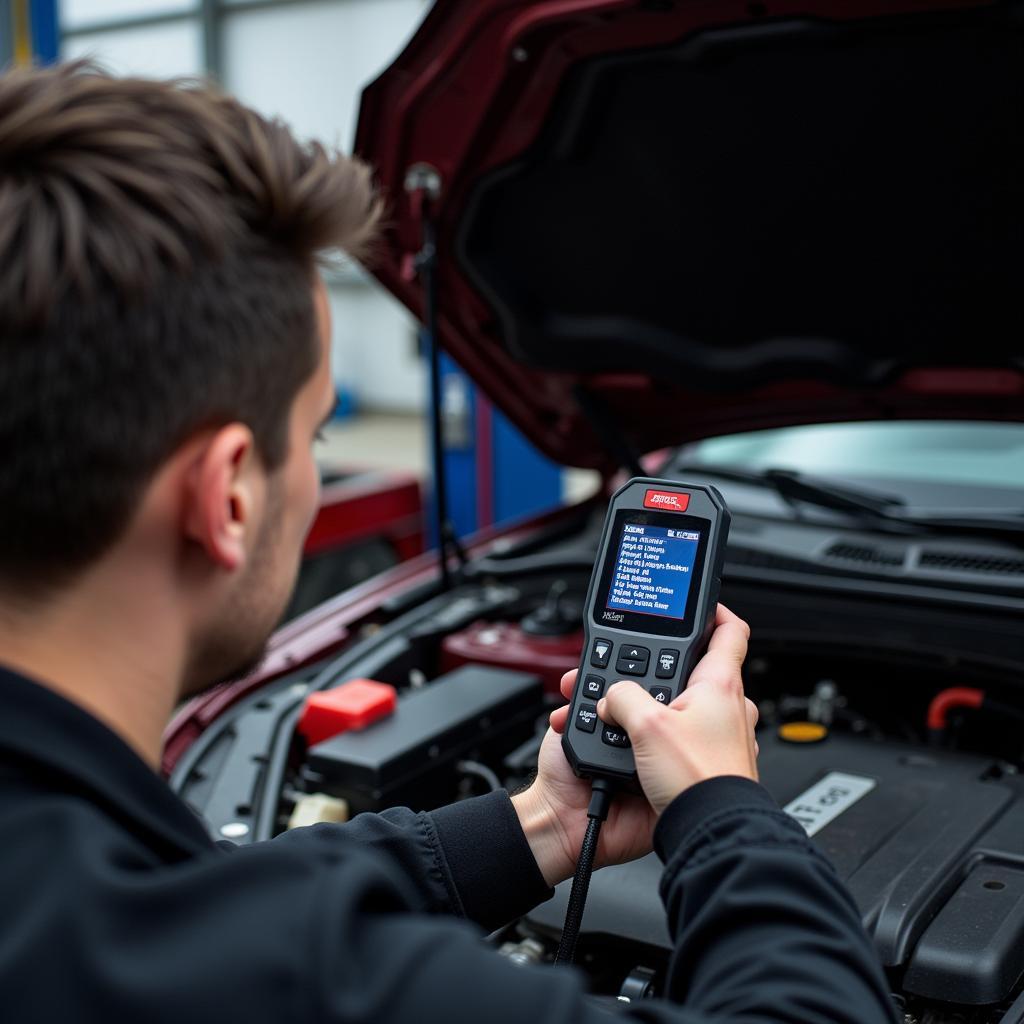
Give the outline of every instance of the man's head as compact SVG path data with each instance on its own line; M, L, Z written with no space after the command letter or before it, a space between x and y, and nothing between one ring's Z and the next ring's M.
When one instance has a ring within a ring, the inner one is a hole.
M379 211L366 168L314 145L300 145L286 129L208 87L114 79L83 66L12 72L0 77L0 515L0 602L41 606L62 599L128 545L141 571L156 561L188 603L186 689L232 671L257 654L288 597L319 490L311 443L332 405L327 302L317 271L317 257L337 248L358 254L373 234Z

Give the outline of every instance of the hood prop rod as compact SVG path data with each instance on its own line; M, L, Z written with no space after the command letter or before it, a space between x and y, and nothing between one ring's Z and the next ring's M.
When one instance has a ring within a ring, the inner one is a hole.
M630 476L643 477L647 475L641 463L640 456L627 441L624 433L618 429L611 412L607 405L591 392L586 389L582 383L577 383L572 390L578 407L607 453L609 453L619 466L627 470Z
M431 411L431 442L435 517L438 533L438 552L442 593L451 590L452 578L448 562L450 553L454 553L460 569L465 566L467 559L448 514L447 485L444 455L440 355L442 346L438 326L437 237L436 222L431 215L431 205L440 195L441 184L438 172L428 164L414 164L407 173L404 184L413 208L421 223L421 248L414 258L413 266L423 285L423 325L429 344Z

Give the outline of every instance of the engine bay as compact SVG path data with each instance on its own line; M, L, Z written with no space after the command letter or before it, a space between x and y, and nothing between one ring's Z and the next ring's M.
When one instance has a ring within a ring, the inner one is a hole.
M1001 1024L1024 985L1024 714L1019 709L1024 655L1015 600L997 603L976 592L922 594L898 584L831 587L820 572L799 580L753 564L742 548L742 532L731 544L721 599L752 625L752 640L744 674L748 694L759 706L760 779L782 807L802 823L831 860L855 898L906 1024ZM218 716L176 763L170 783L206 822L213 836L245 842L267 839L294 825L402 805L425 810L501 787L514 791L530 782L549 711L560 704L559 678L580 659L582 608L596 545L591 516L469 562L448 593L416 593L381 606L340 653L268 683ZM635 999L658 994L670 944L658 891L660 863L652 856L594 874L577 956L595 995ZM358 678L390 684L398 693L396 712L364 729L308 744L296 727L306 696ZM490 937L502 953L519 962L550 961L558 942L569 888L564 882L554 898Z

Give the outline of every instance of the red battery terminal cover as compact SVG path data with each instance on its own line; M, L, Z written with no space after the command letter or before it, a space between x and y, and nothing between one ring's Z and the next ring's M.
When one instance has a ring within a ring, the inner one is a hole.
M315 692L307 697L297 728L311 746L343 732L362 729L374 722L393 713L397 705L397 692L391 685L367 679L355 679L329 690Z

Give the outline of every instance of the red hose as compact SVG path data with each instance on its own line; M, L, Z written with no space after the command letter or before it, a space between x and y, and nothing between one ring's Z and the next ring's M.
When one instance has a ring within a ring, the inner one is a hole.
M929 730L942 732L947 726L947 714L951 709L964 707L977 709L981 706L986 693L981 689L962 687L954 687L941 690L932 700L927 711L927 726Z

